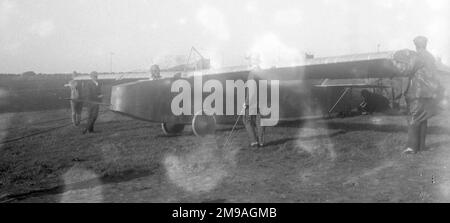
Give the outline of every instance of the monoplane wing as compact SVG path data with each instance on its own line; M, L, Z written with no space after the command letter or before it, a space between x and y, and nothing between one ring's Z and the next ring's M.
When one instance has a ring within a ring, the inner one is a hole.
M402 72L396 65L394 55L399 52L392 51L392 52L369 53L365 54L360 54L345 56L332 57L309 59L303 63L295 66L274 68L262 70L257 72L261 79L277 80L296 80L319 79L352 79L385 78L402 77Z
M315 85L315 87L324 88L390 88L387 86L382 85L364 84L332 84L328 85Z

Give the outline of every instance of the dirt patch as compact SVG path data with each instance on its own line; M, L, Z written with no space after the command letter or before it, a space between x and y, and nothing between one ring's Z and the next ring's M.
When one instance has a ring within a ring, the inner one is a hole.
M450 201L450 155L448 138L450 134L448 113L431 120L428 141L429 150L414 156L402 156L401 152L406 142L406 123L404 117L369 116L298 123L267 129L267 146L259 149L250 148L245 130L239 128L228 147L224 147L225 139L229 134L230 126L222 126L215 136L207 138L197 138L188 130L178 137L164 137L158 124L151 124L126 118L105 112L100 118L95 134L82 135L80 129L71 126L11 143L0 145L0 200L10 202L446 202ZM65 110L48 112L36 112L0 115L2 140L50 128L54 125L64 124L67 120L45 122L52 119L62 119L70 114Z

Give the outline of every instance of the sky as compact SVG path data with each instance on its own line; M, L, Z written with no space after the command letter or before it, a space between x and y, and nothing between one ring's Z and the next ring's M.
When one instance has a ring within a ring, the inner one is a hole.
M192 46L196 47L204 56L211 58L212 67L234 66L246 64L246 56L258 54L266 65L286 65L293 64L301 60L305 52L313 53L316 57L344 55L349 54L414 48L412 40L417 34L429 37L429 50L450 65L450 1L446 0L250 0L48 0L0 0L0 73L20 73L31 70L40 73L68 73L73 72L109 71L112 59L113 71L129 71L147 69L154 63L161 63L163 67L171 65L166 58L171 55L184 55L186 59Z

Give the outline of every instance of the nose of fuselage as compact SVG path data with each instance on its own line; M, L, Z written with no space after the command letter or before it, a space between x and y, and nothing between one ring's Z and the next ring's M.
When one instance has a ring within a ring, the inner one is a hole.
M135 93L136 91L135 86L132 82L127 84L123 84L117 85L112 87L111 94L111 102L110 109L113 111L126 114L133 114L134 112L132 108L133 108L136 102L135 99Z
M140 81L113 86L111 94L111 104L110 108L112 111L136 118L149 121L154 121L156 122L165 120L167 114L170 114L170 103L169 105L171 95L170 90L170 79L161 79L159 80L150 80Z

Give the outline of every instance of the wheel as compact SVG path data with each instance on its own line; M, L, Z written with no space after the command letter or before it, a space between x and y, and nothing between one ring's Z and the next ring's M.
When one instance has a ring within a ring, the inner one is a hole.
M175 135L180 133L184 130L185 126L186 125L180 124L166 123L162 123L161 125L163 133L167 136Z
M214 134L216 129L216 120L214 116L205 115L204 116L200 110L194 117L192 123L192 129L195 135L199 137L203 137L209 134Z

